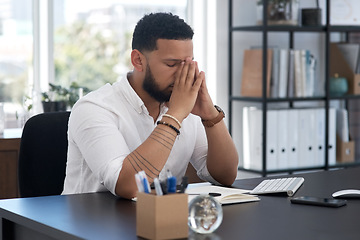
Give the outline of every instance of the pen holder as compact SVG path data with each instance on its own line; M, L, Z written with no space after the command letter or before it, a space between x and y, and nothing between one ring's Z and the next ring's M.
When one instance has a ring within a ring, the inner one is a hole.
M138 192L137 196L136 211L136 216L137 236L149 239L163 239L188 238L188 194L171 194L160 196Z

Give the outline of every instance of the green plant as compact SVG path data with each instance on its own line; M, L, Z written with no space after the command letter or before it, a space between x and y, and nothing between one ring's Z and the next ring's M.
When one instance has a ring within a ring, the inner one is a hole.
M42 93L42 101L44 102L48 102L63 101L65 102L67 106L72 107L79 98L79 94L81 90L83 94L86 94L91 91L88 88L80 86L75 82L72 82L69 88L64 87L60 85L56 85L51 83L49 83L49 91L45 92Z

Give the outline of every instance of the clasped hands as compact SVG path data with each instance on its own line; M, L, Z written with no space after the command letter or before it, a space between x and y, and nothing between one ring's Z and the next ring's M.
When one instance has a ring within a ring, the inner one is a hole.
M197 62L192 60L191 58L187 58L185 61L181 62L175 75L175 80L173 89L168 105L169 108L168 113L176 117L180 122L184 119L191 113L192 113L201 117L201 119L210 119L214 118L218 114L217 110L213 107L213 103L207 89L206 85L205 74L203 71L199 71Z

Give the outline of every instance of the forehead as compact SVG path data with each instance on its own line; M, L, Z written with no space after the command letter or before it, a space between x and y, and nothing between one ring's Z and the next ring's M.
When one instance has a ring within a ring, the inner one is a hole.
M162 39L158 39L157 42L157 50L153 51L154 55L162 59L173 59L184 60L188 57L193 57L193 43L191 39L187 40L174 40Z

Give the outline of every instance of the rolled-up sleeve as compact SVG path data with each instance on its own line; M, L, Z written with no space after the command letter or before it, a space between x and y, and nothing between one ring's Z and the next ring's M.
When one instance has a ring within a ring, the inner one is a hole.
M109 111L95 104L91 104L84 102L76 106L72 113L70 120L71 122L69 131L72 135L73 140L76 144L83 157L86 164L95 177L97 178L99 183L103 185L115 195L115 187L124 159L130 152L123 136L117 127L119 123L116 115Z

